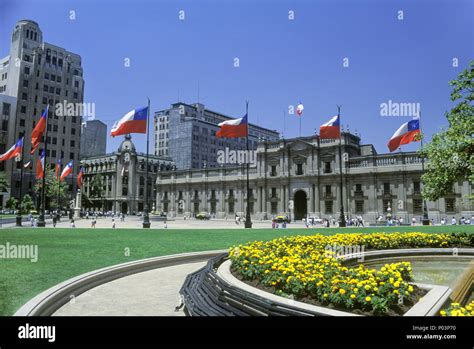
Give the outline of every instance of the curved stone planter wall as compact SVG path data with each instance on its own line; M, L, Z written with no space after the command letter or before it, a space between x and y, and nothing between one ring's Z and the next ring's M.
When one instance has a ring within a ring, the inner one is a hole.
M190 316L237 315L258 315L262 316L275 315L341 316L360 316L350 313L308 304L283 297L255 288L235 278L230 272L231 262L223 257L209 261L207 266L188 276L180 292ZM446 302L453 291L448 287L435 285L415 284L419 287L429 292L403 316L435 316ZM401 249L399 250L381 250L362 253L364 260L389 259L393 257L414 256L452 256L454 249ZM457 255L474 259L474 249L457 249ZM339 258L345 258L345 263L355 263L361 256L346 255Z
M166 256L156 257L120 264L100 269L83 274L65 281L41 293L22 306L13 316L49 316L65 304L70 301L71 296L77 297L84 292L90 289L100 285L125 276L153 269L166 267L180 264L204 261L227 252L227 250L210 251L178 254Z

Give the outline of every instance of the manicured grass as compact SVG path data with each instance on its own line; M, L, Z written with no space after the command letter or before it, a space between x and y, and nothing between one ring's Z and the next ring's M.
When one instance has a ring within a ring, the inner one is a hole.
M377 232L414 231L440 233L445 232L465 232L474 233L474 226L437 226L433 227L381 227L343 229L339 228L295 229L211 229L207 230L199 229L194 230L188 229L154 229L150 230L136 229L58 229L46 228L42 229L20 228L0 229L0 245L10 244L21 245L38 245L39 258L36 263L20 259L0 259L0 315L11 315L24 303L42 291L60 282L83 273L107 266L150 257L186 252L226 249L232 245L255 240L268 240L283 236L321 233L327 235L343 232L351 233L362 232L366 233Z

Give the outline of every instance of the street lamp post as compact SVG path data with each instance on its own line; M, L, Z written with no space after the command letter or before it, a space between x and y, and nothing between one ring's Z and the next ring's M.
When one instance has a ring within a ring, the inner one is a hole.
M339 145L339 161L340 183L340 213L341 217L340 218L340 222L339 226L342 227L346 227L345 215L344 212L343 191L343 181L342 160L343 162L342 155L342 131L341 129L339 140L340 140ZM340 120L340 106L338 106L338 110L339 122Z

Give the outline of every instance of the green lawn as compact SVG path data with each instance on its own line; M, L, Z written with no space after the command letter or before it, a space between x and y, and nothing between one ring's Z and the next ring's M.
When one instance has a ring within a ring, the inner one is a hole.
M436 233L443 232L457 232L462 231L474 233L474 226L437 226L435 227L390 227L357 229L326 228L314 229L230 229L188 230L171 229L167 230L119 229L57 229L47 228L43 229L13 228L0 230L0 245L10 244L23 245L38 245L39 259L36 263L18 259L0 259L0 315L11 315L24 303L42 291L60 282L83 273L103 267L138 259L184 252L225 249L232 245L255 240L268 240L276 237L303 234L335 234L343 231L352 233L361 232L419 231ZM124 255L127 248L130 252L130 256Z

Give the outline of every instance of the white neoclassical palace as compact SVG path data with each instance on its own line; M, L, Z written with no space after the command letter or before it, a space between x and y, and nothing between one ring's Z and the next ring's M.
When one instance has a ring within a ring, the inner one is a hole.
M347 216L360 216L372 223L378 216L386 214L389 206L392 214L407 221L414 217L420 219L423 213L422 184L420 178L422 171L421 159L416 152L398 152L390 154L378 154L372 145L362 145L357 135L345 132L342 143L343 177L342 188L340 183L339 158L339 140L321 140L316 136L274 141L263 141L258 143L256 164L250 168L250 186L252 194L249 201L252 219L268 219L276 215L288 215L297 220L309 215L324 218L338 218L341 204L340 193L342 189L344 209ZM170 216L190 215L205 211L218 218L228 217L233 218L235 214L245 215L246 205L246 177L245 166L227 166L223 164L219 167L190 170L159 171L156 178L156 211L166 212ZM434 202L427 202L429 217L438 223L442 217L457 217L474 215L473 205L468 198L473 192L473 185L467 182L457 183L449 195Z

